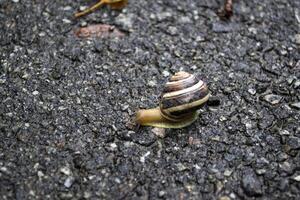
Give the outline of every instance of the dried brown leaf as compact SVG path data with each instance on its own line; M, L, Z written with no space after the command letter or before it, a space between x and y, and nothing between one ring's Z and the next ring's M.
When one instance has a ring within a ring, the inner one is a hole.
M125 34L114 26L105 24L98 24L96 25L92 25L85 27L80 28L76 30L75 31L75 35L80 38L93 38L98 37L102 38L113 37L121 37L125 36Z
M128 3L128 0L123 0L113 3L107 4L113 9L121 9L125 7Z

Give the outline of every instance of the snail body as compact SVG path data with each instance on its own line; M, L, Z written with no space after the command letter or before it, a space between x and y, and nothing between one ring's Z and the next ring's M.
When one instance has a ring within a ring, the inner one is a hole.
M193 123L197 119L199 114L198 109L202 107L209 98L210 94L206 84L194 75L186 72L181 71L172 76L165 86L161 95L160 100L159 107L151 109L143 110L139 110L136 115L135 122L138 124L145 126L151 126L163 128L182 128L187 126Z

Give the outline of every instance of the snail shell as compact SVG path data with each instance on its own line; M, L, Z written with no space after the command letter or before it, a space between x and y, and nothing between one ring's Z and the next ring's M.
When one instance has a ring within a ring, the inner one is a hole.
M194 122L198 118L198 114L197 110L203 106L205 102L209 99L210 94L206 84L196 76L192 74L182 71L174 74L169 80L166 84L161 95L160 100L159 107L154 109L142 110L137 113L137 123L143 125L159 127L166 128L181 128L189 125Z
M170 78L169 82L167 82L163 91L161 95L160 108L163 115L167 118L172 121L179 121L197 110L208 100L209 96L209 92L207 87L205 83L197 78L195 75L184 72L179 72Z

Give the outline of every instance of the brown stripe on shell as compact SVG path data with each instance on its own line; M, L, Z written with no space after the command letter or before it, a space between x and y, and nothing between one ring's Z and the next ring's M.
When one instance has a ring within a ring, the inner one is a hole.
M188 115L188 114L201 108L205 105L203 104L201 104L199 105L189 109L185 110L170 112L167 114L170 116L174 116L180 118L183 116Z
M177 106L193 102L194 101L196 101L206 96L209 92L206 85L205 84L201 87L196 89L196 90L186 93L179 95L173 96L170 98L163 98L160 105L161 109L166 109L168 108Z
M183 95L183 94L192 92L196 90L198 90L203 87L204 87L204 82L200 80L201 81L199 81L195 84L190 87L182 89L182 90L173 91L173 92L164 93L163 96L164 99L168 99L172 98L176 96Z
M186 72L178 72L170 78L169 82L166 84L164 89L161 95L160 107L161 113L163 116L171 121L177 122L187 117L193 113L198 109L203 106L210 96L209 91L205 83L198 78L197 76L190 74Z
M192 86L196 84L198 81L197 77L196 77L193 75L192 75L188 77L177 81L173 81L167 82L163 91L163 93L166 93L175 91L184 89Z
M210 93L207 94L207 95L202 98L192 102L185 104L173 107L166 109L160 109L163 116L168 119L175 122L180 120L190 115L190 114L195 112L205 104L209 98L210 97Z

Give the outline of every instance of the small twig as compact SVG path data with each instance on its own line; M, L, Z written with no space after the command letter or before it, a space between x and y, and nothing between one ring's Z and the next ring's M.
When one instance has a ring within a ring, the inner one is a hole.
M75 13L75 17L77 18L92 12L103 5L104 3L105 5L105 1L99 1L98 3L89 8L88 8L85 10L81 12Z
M233 0L225 0L224 5L221 9L220 8L217 14L218 14L218 15L222 20L226 20L230 19L230 18L233 14Z
M88 8L81 12L75 13L75 17L77 18L85 15L90 13L104 5L107 5L113 9L121 9L125 7L127 5L128 1L129 0L99 0L99 2L94 5L93 6Z

